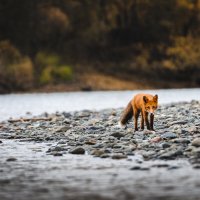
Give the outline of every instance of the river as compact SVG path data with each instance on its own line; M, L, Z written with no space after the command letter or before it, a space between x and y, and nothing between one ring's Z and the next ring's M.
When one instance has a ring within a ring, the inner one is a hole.
M99 109L124 107L128 102L135 94L140 92L145 93L158 94L159 98L159 103L162 104L183 101L200 100L200 88L195 88L193 89L171 89L149 90L120 91L106 91L84 92L74 92L52 93L42 93L20 94L16 94L0 95L0 121L5 120L11 118L15 118L27 115L27 112L33 115L37 115L45 112L52 113L58 111L62 112L63 111L74 111L86 109L99 110Z

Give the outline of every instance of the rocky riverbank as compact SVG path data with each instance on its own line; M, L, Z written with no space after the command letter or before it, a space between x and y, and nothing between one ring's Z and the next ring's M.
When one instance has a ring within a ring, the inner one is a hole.
M16 182L13 186L11 181L5 174L9 168L13 169L13 175L16 179L14 165L19 165L26 173L27 167L22 164L23 156L31 157L32 161L28 162L30 167L36 171L35 176L38 177L37 182L41 182L45 179L38 170L49 166L54 162L54 167L58 173L55 177L55 182L62 179L62 187L66 186L66 179L64 180L58 176L59 173L63 174L71 172L73 178L67 184L70 195L55 196L61 199L65 197L84 199L85 195L82 188L88 191L86 197L93 199L95 194L100 199L114 199L120 190L121 197L118 199L147 199L148 195L155 198L162 197L168 199L183 199L187 194L187 199L195 199L199 194L200 181L198 182L196 175L200 173L200 102L196 101L164 105L160 106L156 113L155 120L155 132L146 130L134 132L132 120L128 125L127 129L123 129L117 126L122 109L109 109L98 111L83 110L78 112L60 113L49 114L45 113L40 116L23 119L13 119L0 123L0 152L5 153L1 160L0 167L3 179L0 180L0 195L5 199L9 199L9 195L6 195L10 186L17 193L12 187L18 187ZM45 182L46 186L46 190L37 199L48 199L51 189L57 184L50 184ZM168 177L172 170L179 171L171 179L171 185ZM137 183L143 188L152 188L136 193ZM34 186L34 182L28 180L26 175L24 175L25 179L20 178L22 181ZM76 182L80 178L80 182L74 193L71 188ZM186 193L184 189L187 184L189 180L191 192ZM30 197L34 192L30 186L26 191ZM36 159L40 168L35 168L31 162ZM16 199L22 199L22 196L26 197L26 193L19 193L19 197L15 194ZM183 188L181 190L174 187L179 181ZM161 187L163 182L165 190L157 191L156 187ZM64 160L69 158L70 162L63 168ZM111 187L110 183L113 187L113 191L108 195L107 189ZM119 189L122 182L125 185L124 192ZM30 146L33 151L29 152L25 151L26 147ZM128 174L132 172L137 174L130 178ZM48 176L53 177L52 167ZM19 150L17 154L12 146ZM80 162L74 162L73 159L80 160ZM117 176L118 182L113 181ZM40 156L35 158L35 153ZM155 187L150 187L151 182ZM98 188L102 188L100 194ZM54 161L59 162L56 166ZM87 185L83 187L82 182ZM188 178L183 178L187 174ZM20 148L24 146L23 151ZM159 186L159 180L162 182Z

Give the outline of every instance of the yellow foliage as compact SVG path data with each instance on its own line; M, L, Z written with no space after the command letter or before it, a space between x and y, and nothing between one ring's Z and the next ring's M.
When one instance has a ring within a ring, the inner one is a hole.
M41 84L45 84L49 83L53 81L52 72L52 67L46 67L42 72L40 78L40 82Z
M60 60L60 57L54 54L49 54L45 52L38 52L35 59L37 65L42 65L40 66L45 67L49 65L50 65L54 66L59 64Z
M168 57L172 60L177 69L181 69L184 70L185 68L192 67L199 67L200 65L200 39L197 39L189 37L178 37L174 39L174 44L173 46L168 48L166 54L167 52Z
M10 80L12 81L12 84L16 84L19 87L25 88L29 87L32 83L33 79L33 66L32 62L28 57L21 55L19 51L8 41L2 41L4 42L0 42L0 75L1 79ZM9 81L4 84L10 84Z

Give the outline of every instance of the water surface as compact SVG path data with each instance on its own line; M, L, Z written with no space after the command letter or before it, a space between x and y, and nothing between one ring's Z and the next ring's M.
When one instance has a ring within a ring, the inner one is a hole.
M22 94L18 94L0 95L0 121L8 119L11 117L14 118L22 116L25 116L27 112L31 112L34 116L45 112L52 113L58 111L71 111L87 109L93 109L97 110L107 108L113 108L124 107L128 102L135 94L139 92L146 93L158 94L159 98L159 103L162 104L183 101L200 100L200 88L193 89L172 89L150 90L145 90L123 91L108 91L86 92L74 92L52 93L44 93Z

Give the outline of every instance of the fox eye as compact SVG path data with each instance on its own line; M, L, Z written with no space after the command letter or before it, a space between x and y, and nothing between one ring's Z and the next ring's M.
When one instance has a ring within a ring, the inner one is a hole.
M149 105L147 108L148 109L150 109Z

